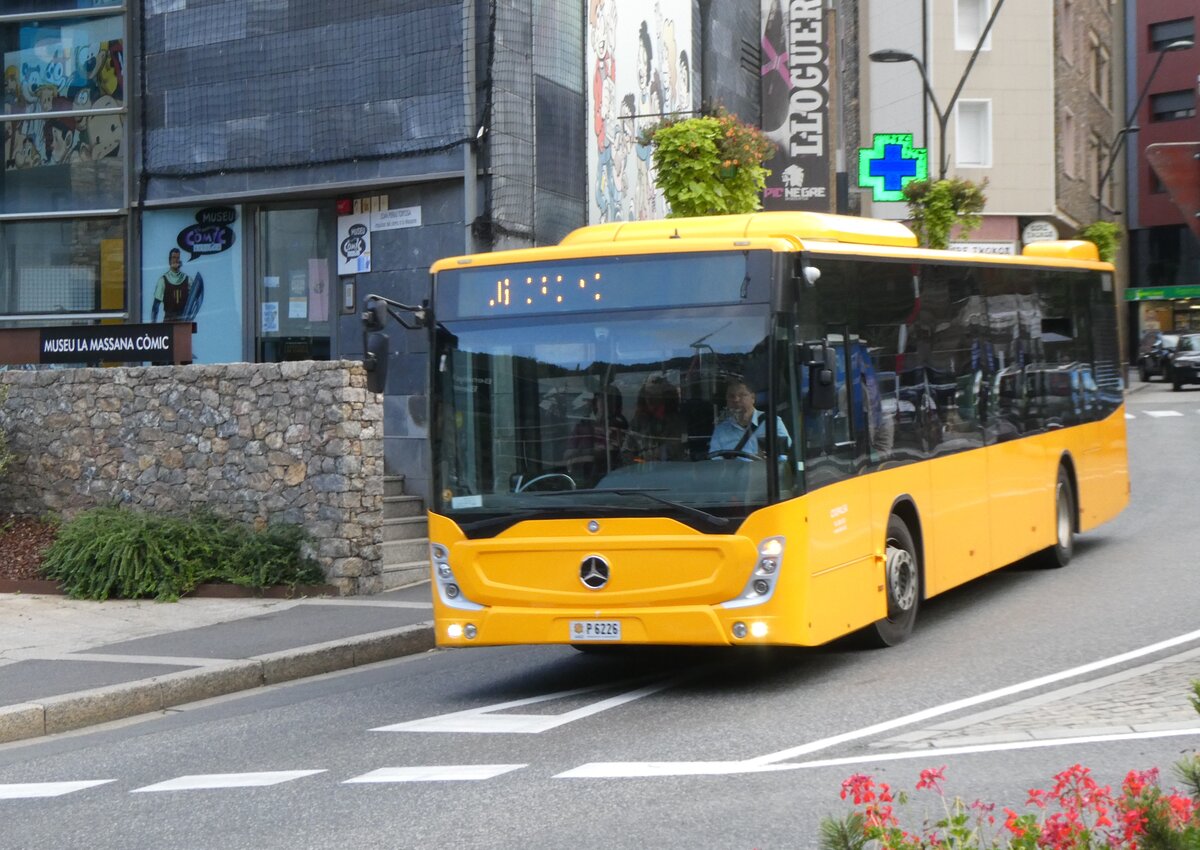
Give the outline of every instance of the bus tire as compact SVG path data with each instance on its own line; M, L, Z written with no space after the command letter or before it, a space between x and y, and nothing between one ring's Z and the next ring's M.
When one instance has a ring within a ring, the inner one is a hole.
M885 579L888 609L887 616L868 627L864 635L868 645L880 648L893 646L902 642L911 635L916 620L921 592L919 559L912 536L905 522L894 514L888 520L886 546Z
M1041 560L1044 566L1051 568L1065 567L1072 558L1074 546L1076 500L1070 477L1065 468L1060 464L1055 487L1055 514L1054 519L1055 543L1041 553Z

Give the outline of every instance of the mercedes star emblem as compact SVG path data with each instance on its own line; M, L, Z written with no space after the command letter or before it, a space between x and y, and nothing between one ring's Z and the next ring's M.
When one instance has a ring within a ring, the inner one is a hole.
M582 562L580 570L580 578L583 584L590 589L595 590L601 589L608 583L610 575L610 565L601 557L593 555L585 558Z

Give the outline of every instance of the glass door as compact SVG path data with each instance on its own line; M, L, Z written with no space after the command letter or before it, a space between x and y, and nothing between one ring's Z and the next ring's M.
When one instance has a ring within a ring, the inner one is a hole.
M332 273L334 238L333 211L318 207L290 207L259 210L256 217L256 290L257 312L256 356L258 362L278 362L296 360L329 360L331 351Z

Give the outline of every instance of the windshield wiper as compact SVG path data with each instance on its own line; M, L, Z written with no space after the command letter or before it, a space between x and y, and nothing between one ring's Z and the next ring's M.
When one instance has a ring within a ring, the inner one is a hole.
M712 514L704 510L655 495L656 492L663 492L663 489L653 490L630 488L587 488L574 490L526 492L522 494L531 496L568 495L584 493L589 494L593 493L641 496L680 511L686 515L702 519L719 527L727 526L731 519Z

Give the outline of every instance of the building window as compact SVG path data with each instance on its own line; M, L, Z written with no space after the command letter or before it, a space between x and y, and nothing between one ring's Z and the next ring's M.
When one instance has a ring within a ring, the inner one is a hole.
M43 324L90 322L97 313L125 313L125 228L123 219L103 217L2 222L0 226L0 326L20 326L8 320L34 321Z
M987 23L991 10L990 0L956 0L956 49L970 51L974 50ZM990 32L983 45L983 49L990 50L991 44Z
M1098 135L1092 134L1089 139L1086 150L1086 161L1085 166L1087 170L1089 192L1092 197L1098 197L1100 176L1104 166L1100 154L1103 143Z
M1061 51L1064 59L1070 64L1074 64L1076 56L1075 44L1076 38L1076 27L1075 20L1076 12L1074 0L1064 0L1060 22Z
M125 206L125 93L124 16L89 10L90 14L37 20L0 14L0 44L5 76L5 108L2 117L4 152L0 190L0 213L15 215L117 210Z
M1189 89L1151 95L1150 104L1151 120L1156 122L1176 120L1190 118L1196 115L1195 93Z
M956 164L961 167L974 167L985 168L992 166L992 148L991 141L992 129L991 100L961 100L956 107Z
M1149 49L1156 53L1169 44L1181 39L1194 40L1195 36L1195 23L1194 18L1184 18L1154 23L1149 26Z
M1064 112L1062 119L1061 130L1063 165L1063 173L1069 177L1075 177L1077 173L1077 143L1075 117L1069 110Z
M1111 106L1111 78L1110 55L1108 50L1101 42L1098 35L1094 32L1089 32L1090 50L1090 86L1093 93L1106 107Z

